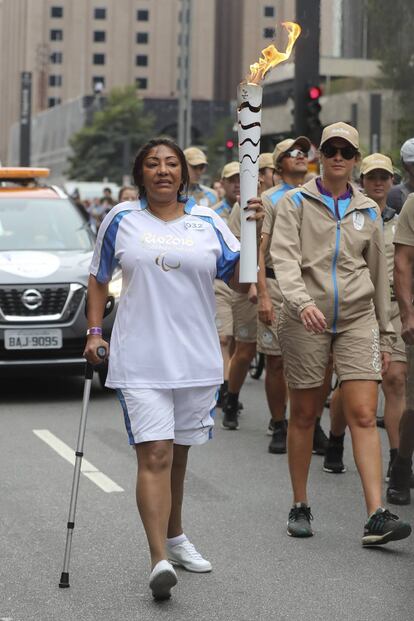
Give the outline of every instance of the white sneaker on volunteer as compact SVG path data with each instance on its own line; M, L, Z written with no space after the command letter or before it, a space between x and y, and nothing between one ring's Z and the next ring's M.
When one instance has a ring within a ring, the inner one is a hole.
M171 594L171 588L177 584L177 575L172 565L166 560L161 560L156 564L151 572L150 577L149 585L155 600L165 600L170 598Z
M189 571L199 573L209 572L212 570L212 566L210 562L202 557L191 542L187 538L184 541L175 545L171 545L167 543L167 550L168 558L172 564L181 566Z

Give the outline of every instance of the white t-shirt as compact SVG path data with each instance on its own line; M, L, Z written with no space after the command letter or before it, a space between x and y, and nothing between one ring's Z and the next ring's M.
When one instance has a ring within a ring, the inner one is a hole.
M220 385L223 380L223 366L215 319L216 310L213 283L215 276L229 282L239 257L239 243L222 220L211 208L196 205L191 198L186 204L184 215L175 220L166 222L153 215L148 209L145 201L123 202L109 212L100 226L90 271L100 283L108 283L116 266L122 269L122 291L111 338L108 377L105 385L112 388L176 388L197 386Z

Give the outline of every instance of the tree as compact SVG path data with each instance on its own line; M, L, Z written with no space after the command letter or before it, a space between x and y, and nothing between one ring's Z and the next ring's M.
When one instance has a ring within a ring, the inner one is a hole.
M228 159L226 152L226 143L232 139L234 142L233 156L231 159L238 159L237 148L237 135L233 130L235 121L230 117L227 117L220 119L216 125L214 133L209 138L205 137L204 141L207 146L208 152L207 156L209 164L208 173L212 180L220 177L222 168Z
M95 181L106 177L112 181L121 183L123 175L130 174L131 159L139 148L143 144L152 136L153 126L153 116L144 113L143 101L138 97L134 85L122 88L116 88L111 91L101 110L95 112L91 123L72 136L70 143L73 153L69 160L70 166L67 172L72 179L87 181Z
M401 109L401 116L397 129L398 146L408 138L414 136L414 13L412 0L366 0L369 29L369 44L373 57L381 60L381 66L383 75L381 83L385 88L390 88L398 92Z

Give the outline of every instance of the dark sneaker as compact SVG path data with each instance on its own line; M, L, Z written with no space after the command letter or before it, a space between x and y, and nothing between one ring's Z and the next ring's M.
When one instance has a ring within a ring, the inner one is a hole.
M239 416L237 408L233 408L227 404L223 407L223 413L222 426L224 429L233 430L239 430L239 423L238 418Z
M310 522L313 518L310 507L303 503L297 503L290 509L287 527L287 535L294 537L310 537L314 535Z
M325 472L338 474L346 472L346 468L343 462L343 454L344 448L342 443L329 443L326 451L323 465L323 469Z
M409 505L411 501L410 492L410 484L412 476L411 467L401 467L396 464L391 467L388 487L386 493L386 498L388 503L396 505Z
M286 453L287 427L287 421L279 421L273 423L274 430L273 431L272 438L269 444L268 452L274 454L281 454Z
M318 420L316 423L314 432L313 443L313 451L312 449L313 454L321 455L325 455L326 450L328 445L328 438L324 432Z
M400 540L408 537L411 533L411 526L407 523L403 521L386 509L379 508L369 519L364 528L364 534L362 538L362 542L363 546L371 546L382 545L392 541Z
M376 423L377 427L381 428L385 428L385 423L384 418L382 415L381 417L377 416L376 419Z
M266 432L266 435L271 436L273 435L274 427L274 422L272 418L271 418L268 425Z

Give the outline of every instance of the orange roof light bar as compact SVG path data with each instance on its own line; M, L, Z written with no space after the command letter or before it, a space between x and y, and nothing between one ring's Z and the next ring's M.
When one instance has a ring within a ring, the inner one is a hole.
M48 177L50 173L50 169L46 168L20 167L0 167L0 180L28 179L32 179L40 177Z

